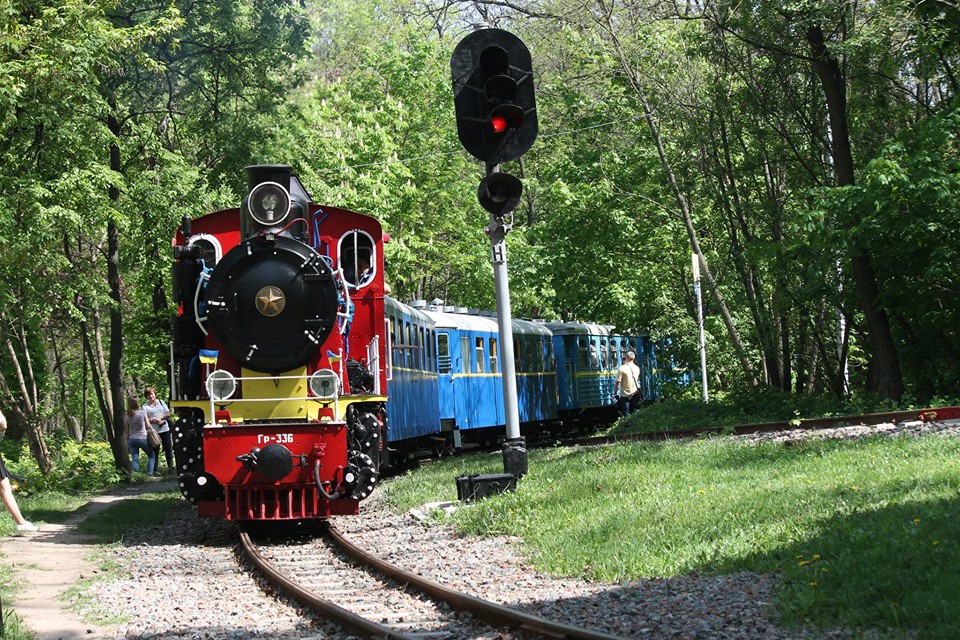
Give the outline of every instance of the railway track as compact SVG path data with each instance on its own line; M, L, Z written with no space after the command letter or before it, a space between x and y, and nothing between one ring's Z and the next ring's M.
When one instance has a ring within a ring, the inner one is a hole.
M927 422L960 419L960 406L947 407L822 418L817 418L753 424L644 433L630 433L607 436L594 436L564 440L562 444L582 446L587 445L609 444L619 442L681 439L713 434L718 435L744 435L796 430L809 430L832 429L849 426L862 425L868 426L909 421L918 421Z
M321 543L259 547L246 530L240 531L241 551L263 576L283 593L360 637L395 640L450 639L493 639L502 637L500 629L509 628L519 631L526 637L572 640L621 640L617 636L563 624L535 616L460 592L393 565L352 544L330 523L325 529Z

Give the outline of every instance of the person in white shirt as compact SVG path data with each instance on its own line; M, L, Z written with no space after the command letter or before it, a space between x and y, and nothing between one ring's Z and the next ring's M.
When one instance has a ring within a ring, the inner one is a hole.
M157 397L156 389L152 387L146 387L145 392L146 401L143 408L147 418L161 439L161 443L165 456L168 472L173 473L175 468L172 441L172 436L167 418L172 414L167 405ZM159 475L159 446L155 450L155 456L157 460L157 466L156 475Z

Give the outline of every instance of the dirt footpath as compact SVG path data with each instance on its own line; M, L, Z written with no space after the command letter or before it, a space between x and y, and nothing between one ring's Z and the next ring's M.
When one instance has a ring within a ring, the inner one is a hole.
M64 592L82 579L92 577L97 567L88 557L99 548L76 531L77 524L105 510L114 502L146 493L176 490L177 486L172 480L138 485L95 498L62 524L42 524L39 532L22 534L0 539L0 558L11 567L19 587L13 598L12 609L38 640L108 639L116 636L112 629L102 628L83 622L76 613L68 609L63 597Z

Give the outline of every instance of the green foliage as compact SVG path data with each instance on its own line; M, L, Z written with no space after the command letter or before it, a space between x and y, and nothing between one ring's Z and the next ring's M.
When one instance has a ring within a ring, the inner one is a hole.
M79 443L64 434L54 434L48 441L54 469L46 475L40 473L31 457L26 443L17 443L7 440L0 442L3 455L11 471L25 479L21 483L21 491L32 493L58 492L70 494L86 494L102 490L125 481L126 476L124 471L115 467L111 450L106 442L89 442Z
M475 199L483 168L459 147L453 112L448 58L467 25L485 20L521 35L533 54L541 135L529 154L503 168L524 178L525 195L508 238L513 309L517 316L589 320L672 337L678 364L696 362L696 315L689 271L691 238L696 238L753 366L781 388L843 395L843 372L835 349L838 314L848 322L851 394L860 398L871 377L872 338L850 270L850 256L867 251L878 274L879 301L890 319L911 400L952 395L960 379L957 327L957 157L956 72L960 63L956 13L943 3L907 4L885 0L867 5L772 1L755 7L721 2L713 12L676 14L675 5L628 3L602 8L540 0L520 7L465 4L427 8L401 0L306 2L93 2L20 0L0 17L0 308L17 358L32 357L38 403L31 421L56 431L66 418L99 413L81 351L81 331L106 330L112 305L104 252L108 224L119 228L125 386L164 385L170 239L181 217L237 205L245 189L242 166L266 162L291 162L317 200L375 215L390 234L387 276L397 299L434 298L483 309L495 306L484 213ZM857 184L837 190L822 87L812 60L808 35L819 27L826 35L827 54L842 69ZM703 282L710 388L727 391L746 382L716 295ZM10 389L6 402L22 402L6 348L0 366ZM111 144L119 153L119 166L110 165Z
M957 317L960 307L959 238L960 216L956 203L960 197L960 108L934 115L886 144L864 170L858 185L829 193L824 200L834 216L853 221L855 233L844 240L851 251L865 247L873 254L878 276L883 284L882 301L896 321L897 335L902 346L899 351L912 394L920 398L953 392L960 381L960 353L957 349L956 324L943 319Z

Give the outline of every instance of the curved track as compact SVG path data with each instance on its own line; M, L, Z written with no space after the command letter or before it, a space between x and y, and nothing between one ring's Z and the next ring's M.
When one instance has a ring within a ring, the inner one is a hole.
M288 546L259 548L245 531L240 532L241 550L265 577L285 594L301 602L322 616L363 637L401 640L431 638L497 638L497 629L508 627L521 631L525 636L574 640L619 640L616 636L562 624L499 605L449 588L393 565L353 545L332 525L328 525L324 548L309 549Z

